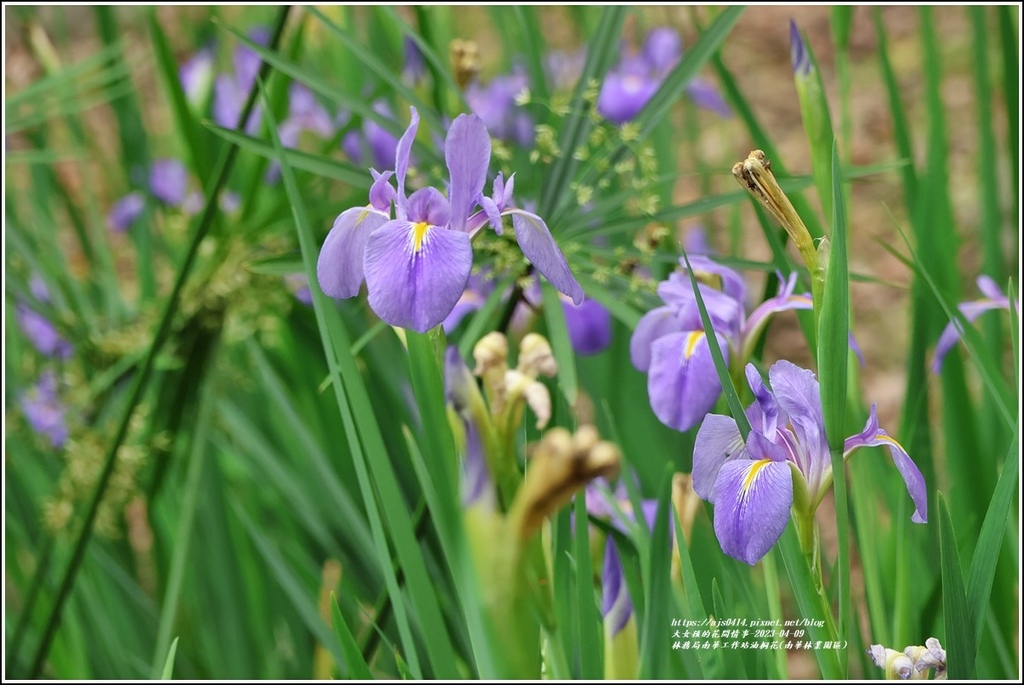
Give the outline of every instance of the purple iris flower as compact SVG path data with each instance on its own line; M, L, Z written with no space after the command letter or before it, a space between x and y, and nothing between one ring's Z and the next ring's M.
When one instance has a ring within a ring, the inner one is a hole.
M108 228L112 231L118 233L125 233L141 215L145 208L145 198L143 194L134 190L115 202L107 217Z
M41 435L48 437L54 448L61 448L68 439L68 430L65 420L66 409L60 401L57 395L57 380L53 371L45 371L35 386L21 396L20 401L22 409L32 429Z
M214 59L214 53L212 48L208 46L199 50L188 60L179 67L179 77L186 99L195 106L200 105L207 93L213 79Z
M480 504L490 511L495 509L497 501L493 483L487 464L479 427L476 420L472 416L470 395L476 391L476 380L463 360L457 347L449 346L445 358L445 391L447 401L459 416L466 434L466 450L463 466L463 475L461 480L463 505L468 507Z
M586 50L581 48L575 51L552 51L545 56L544 66L548 81L554 91L571 89L578 81L585 65L586 57Z
M465 290L453 309L445 319L442 324L446 334L450 334L468 314L481 308L494 289L494 281L487 272L471 273Z
M398 189L390 185L391 170L381 174L371 169L373 179L368 206L349 209L340 214L328 235L318 259L318 280L323 291L331 297L346 298L356 295L362 282L366 281L370 307L388 324L424 332L442 323L451 312L466 289L472 265L471 237L488 222L500 234L503 216L511 215L516 238L527 259L558 289L579 304L584 296L543 220L535 214L511 207L513 179L506 185L500 173L494 181L492 198L482 195L490 158L490 138L482 121L476 115L459 115L449 129L445 143L445 157L450 176L448 197L434 187L421 188L406 198L405 185L411 149L420 120L416 108L411 108L411 123L398 143L394 175ZM394 219L389 211L394 201Z
M978 277L976 283L984 297L979 300L961 303L958 307L961 313L968 322L973 322L983 313L990 310L1001 309L1010 310L1009 298L990 277L983 275ZM941 370L943 359L960 338L962 331L960 322L954 319L944 329L935 348L935 353L931 366L932 372L938 374ZM1019 301L1014 301L1014 308L1019 312Z
M756 400L745 410L752 429L744 443L734 418L709 413L697 434L693 456L693 487L700 497L714 504L714 529L724 552L751 565L760 560L780 538L787 524L796 488L804 495L797 500L810 503L810 511L801 513L811 516L832 483L832 466L824 425L819 385L812 372L780 359L769 369L770 391L752 364L746 366L746 377ZM915 505L912 522L927 522L927 493L923 476L902 446L879 427L874 404L863 431L846 439L844 445L844 460L857 448L883 445L887 447Z
M386 168L395 157L399 139L375 121L371 119L365 119L361 131L349 131L342 141L342 147L348 157L356 164L365 164L364 143L368 146L374 168ZM394 113L386 102L379 100L373 104L374 111L390 119L395 120Z
M213 114L215 123L226 128L237 128L246 99L254 83L261 65L261 57L246 45L240 45L233 54L234 74L220 74L216 77L214 85ZM270 30L265 27L255 27L249 31L250 40L265 46L270 43ZM244 127L246 134L255 135L261 116L260 107L256 105Z
M472 112L482 119L490 135L504 141L509 141L524 146L531 144L534 139L534 128L533 121L529 114L517 106L515 100L520 93L528 88L528 76L521 68L517 68L511 74L495 77L484 87L477 80L469 84L465 91L465 98Z
M180 206L186 200L188 180L188 173L183 163L175 159L163 159L156 161L151 165L149 175L149 185L151 193L160 201L171 206Z
M321 138L328 138L334 134L335 122L323 105L318 102L313 92L301 83L291 82L289 90L289 115L281 124L278 132L282 147L293 148L298 147L301 134L305 131L311 131ZM280 176L280 164L275 160L268 169L265 177L266 183L276 183Z
M563 304L566 326L573 349L579 354L585 356L597 354L607 348L611 342L611 316L607 309L600 303L592 299L588 299L578 305L563 299Z
M633 613L634 607L623 574L623 569L614 538L609 535L606 540L602 574L602 614L609 637L614 636L625 627ZM629 528L637 523L636 518L624 485L621 480L613 495L603 478L587 485L585 493L588 513L592 516L606 520L623 533L629 533ZM653 529L657 510L657 500L645 500L640 503L648 529ZM608 503L608 499L614 499L618 505L618 511Z
M666 304L645 314L637 324L631 340L631 360L638 370L648 373L649 399L656 416L667 426L683 431L693 428L713 407L722 389L713 361L709 343L703 327L696 298L684 263L681 271L676 271L658 286L658 294ZM781 282L779 294L761 304L747 317L744 312L745 286L739 274L698 254L690 258L703 300L716 333L718 344L727 363L735 367L749 359L752 346L772 313L792 309L812 309L810 294L794 294L796 274Z
M60 335L55 327L46 317L30 308L26 303L18 302L16 309L16 314L18 323L23 332L39 353L47 357L65 359L71 356L73 349L71 344Z
M676 31L668 27L656 27L648 33L642 50L637 54L628 54L612 69L607 73L598 97L597 108L600 115L618 125L632 120L643 108L661 85L665 78L682 58L683 50L681 39ZM729 116L732 112L708 82L693 79L688 87L688 93L697 105L714 111L722 116Z
M284 279L287 287L298 301L308 306L312 306L312 295L309 286L308 279L304 273L294 273L285 275Z
M425 81L427 72L424 55L414 40L407 35L403 39L403 53L404 61L402 75L403 82L410 86L414 86Z

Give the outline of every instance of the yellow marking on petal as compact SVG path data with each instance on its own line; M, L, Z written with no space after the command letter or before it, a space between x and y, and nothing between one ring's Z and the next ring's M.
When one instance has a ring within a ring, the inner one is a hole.
M804 295L794 295L789 298L789 302L795 302L797 301L802 302L813 303L811 297Z
M684 345L684 358L689 359L694 353L696 347L704 337L704 331L696 331L688 334L687 338Z
M754 462L745 476L742 488L744 495L749 491L760 471L773 461L770 459L763 459Z
M369 213L372 208L372 205L367 205L366 209L363 210L358 217L354 225L359 226L367 217Z
M889 444L898 448L903 451L906 450L896 440L887 435L876 435L875 440L885 443Z
M420 222L413 224L413 248L416 253L421 252L422 244L429 229L430 225L425 222Z

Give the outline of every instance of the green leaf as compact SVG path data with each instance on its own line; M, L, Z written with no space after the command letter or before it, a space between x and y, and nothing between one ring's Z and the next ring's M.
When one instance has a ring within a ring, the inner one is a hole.
M681 250L698 306L704 332L707 339L712 358L731 413L744 440L745 440L751 428L732 378L718 342L716 333L700 291L699 285L685 250Z
M825 612L821 597L815 589L815 583L800 545L794 525L788 525L781 538L778 549L790 580L790 586L797 604L799 616L813 620L807 630L812 640L833 641L846 639L836 634L831 615ZM836 650L822 650L813 650L823 679L832 680L843 680L843 670ZM824 626L818 627L819 621Z
M569 337L565 321L564 309L560 300L558 293L550 283L544 282L542 286L542 295L545 320L547 324L547 332L553 355L557 363L557 375L559 388L564 395L570 406L575 406L578 390L575 355Z
M1018 481L1020 462L1018 449L1019 435L1014 438L1003 464L1003 470L987 510L975 550L968 577L966 594L967 604L974 614L973 624L976 650L981 648L983 628L1000 553L1007 524L1012 520L1013 495Z
M672 604L666 599L671 596L670 580L672 545L669 526L672 520L671 488L673 472L670 466L665 470L662 483L659 489L657 512L651 536L650 559L649 569L644 588L646 613L642 628L640 654L640 680L670 678L669 659L673 650L667 649L664 633L666 627L670 625Z
M945 637L944 644L947 655L947 677L952 680L963 680L975 677L975 660L976 656L975 627L965 590L960 556L955 537L955 532L945 499L939 492L938 499L942 592Z
M176 636L171 644L162 670L160 679L165 680L169 680L173 679L173 672L175 656L179 638Z
M333 590L330 594L332 624L344 658L343 664L349 680L372 680L373 676L357 645L353 636L342 615Z

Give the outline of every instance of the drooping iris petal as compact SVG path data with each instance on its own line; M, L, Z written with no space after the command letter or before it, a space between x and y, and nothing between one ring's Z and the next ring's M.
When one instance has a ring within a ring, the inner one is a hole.
M368 239L373 232L388 222L389 216L370 207L355 207L347 210L338 216L322 247L317 264L317 276L319 284L324 293L333 298L348 298L357 295L364 278L364 254Z
M464 464L464 472L462 488L463 496L462 501L464 506L477 506L482 505L488 509L494 509L496 502L496 498L491 477L487 465L480 433L475 421L470 420L464 422L466 434L466 452Z
M743 328L743 337L747 340L752 340L756 338L766 323L770 315L786 310L813 309L813 302L810 293L794 294L796 282L796 274L792 273L788 279L781 284L780 291L778 295L765 301L752 311Z
M630 343L631 362L638 371L647 372L650 366L651 356L651 347L656 340L669 333L684 331L672 308L666 306L653 309L642 317L635 327Z
M465 289L472 265L472 249L468 234L421 223L416 224L398 220L387 223L372 233L366 245L364 266L370 305L380 318L391 325L423 332L442 323L458 301Z
M707 337L703 331L691 331L680 333L670 333L653 342L651 363L649 368L648 387L651 406L659 420L666 425L680 431L685 431L695 426L713 407L721 391L721 385L714 366ZM718 339L727 363L728 351L724 338Z
M600 352L607 348L611 341L611 318L607 309L596 300L588 299L578 306L567 302L563 302L566 325L573 349L580 355L592 355Z
M903 447L879 427L875 403L873 404L863 432L846 439L844 446L844 454L848 454L857 448L883 445L887 447L915 505L915 510L911 520L916 523L927 523L927 490L923 475Z
M744 443L734 418L715 414L708 414L704 419L696 436L693 453L693 489L703 499L714 502L714 485L723 464L742 455L744 448Z
M541 275L545 277L556 289L569 297L578 306L584 299L584 292L570 271L566 259L555 242L545 222L537 215L524 210L510 209L505 212L512 215L513 223L516 239L523 253Z
M828 447L825 434L819 385L813 372L799 367L785 360L778 360L769 371L769 378L773 393L779 405L786 413L800 443L813 458L819 456L828 459Z
M732 117L732 111L719 91L711 82L695 76L687 86L686 91L690 98L697 106L715 113L724 118Z
M602 612L606 635L613 636L622 630L625 626L633 612L633 605L623 575L622 565L613 540L609 537L606 543L602 574Z
M954 318L944 329L936 345L931 367L932 373L940 373L944 358L955 345L962 335L962 328L960 322ZM960 304L958 308L963 316L969 323L973 323L982 314L993 309L1008 308L1008 301L1001 302L992 300L980 300Z
M791 468L787 462L768 459L752 460L741 459L727 462L721 466L714 488L714 528L723 551L733 557L753 565L763 557L780 538L788 522L793 499Z
M451 180L449 195L451 210L451 228L457 231L463 231L472 209L485 184L491 151L491 144L487 129L479 116L463 114L456 118L449 129L445 143L445 157Z

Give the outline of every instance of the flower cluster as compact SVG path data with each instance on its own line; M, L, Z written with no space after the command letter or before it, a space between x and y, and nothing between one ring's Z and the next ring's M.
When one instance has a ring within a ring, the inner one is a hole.
M927 679L927 669L935 669L935 680L946 680L946 653L938 639L931 637L926 640L925 646L908 646L901 652L885 647L880 644L873 644L867 652L876 666L884 669L886 679Z
M661 85L665 78L681 59L683 53L682 42L677 32L669 27L658 27L649 31L642 49L638 52L627 49L618 64L609 71L604 80L597 102L598 111L603 117L617 124L625 123L633 119L644 107ZM731 112L718 92L708 83L699 79L693 79L688 86L688 93L697 105L710 110L724 117L730 116Z
M497 175L490 198L483 194L490 158L491 142L482 120L474 115L459 115L449 129L445 143L445 157L450 176L448 197L437 188L424 187L406 197L405 184L419 119L416 109L411 107L411 122L398 144L394 170L381 173L371 169L373 181L367 206L347 209L337 218L321 250L317 267L319 285L328 296L339 298L354 297L365 279L370 307L388 324L424 332L442 323L465 292L473 261L471 238L488 223L500 235L503 216L511 216L517 242L534 267L558 289L579 304L584 295L541 217L512 206L513 179ZM393 174L398 188L389 183Z

